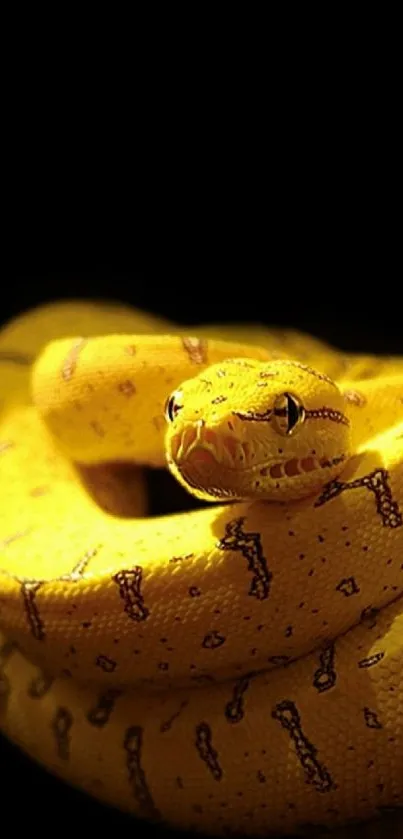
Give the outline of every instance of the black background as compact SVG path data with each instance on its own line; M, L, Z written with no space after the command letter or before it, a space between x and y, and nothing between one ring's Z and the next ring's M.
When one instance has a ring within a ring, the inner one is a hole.
M369 352L403 352L403 287L399 255L389 249L384 237L374 245L375 230L362 234L354 250L344 241L339 248L336 236L327 242L304 242L302 237L288 243L283 239L265 254L253 252L253 243L244 243L241 252L215 254L214 250L187 258L161 254L159 258L139 260L139 266L124 271L103 264L91 266L91 270L55 270L45 264L41 271L9 271L3 265L0 321L4 322L27 308L57 299L76 298L108 298L131 304L182 323L195 324L203 322L258 321L270 325L299 328L313 333L346 350ZM361 254L360 249L369 245L371 250ZM235 236L228 246L237 244ZM202 249L199 241L196 250Z
M174 256L161 251L159 258L147 259L121 270L118 257L109 265L77 262L62 269L47 262L44 256L36 263L28 258L25 265L15 271L3 270L3 287L1 317L2 322L28 308L54 299L73 298L108 298L123 301L183 323L196 324L205 321L259 321L268 325L287 326L307 330L334 343L343 349L370 352L403 353L403 332L401 324L400 280L387 249L379 246L373 254L374 230L371 235L361 231L363 250L357 245L352 253L348 240L334 236L327 250L318 247L315 231L310 231L309 242L287 237L274 248L269 236L267 251L256 256L252 242L240 256L237 241L232 241L228 249L222 248L218 259L213 251L206 256L201 239L191 258L178 246ZM68 831L87 821L95 833L101 828L126 832L136 829L138 835L154 835L154 831L144 826L135 826L130 818L110 810L62 784L34 765L5 741L0 740L1 789L3 826L13 819L14 827L42 829L48 819L52 824L51 810L46 808L49 801ZM17 814L15 808L16 790L23 792ZM159 251L157 242L152 252Z

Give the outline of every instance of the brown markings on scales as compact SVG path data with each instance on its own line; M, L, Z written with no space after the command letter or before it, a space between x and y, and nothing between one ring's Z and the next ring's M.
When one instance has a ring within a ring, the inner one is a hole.
M21 591L25 612L31 633L36 640L44 641L45 635L45 631L44 624L41 618L36 600L36 594L43 584L43 582L27 581L23 581L21 584Z
M52 686L54 680L53 677L41 670L37 676L32 679L29 685L27 692L29 697L33 699L40 699L44 697L48 692Z
M143 570L140 566L136 566L132 569L126 570L124 569L113 575L112 579L119 588L119 594L124 604L124 611L130 619L136 622L140 622L147 619L149 615L149 610L144 604L144 600L141 589Z
M218 548L224 550L239 551L247 561L248 569L253 572L253 575L248 594L262 600L269 598L272 578L272 573L268 567L266 558L263 552L260 532L248 532L243 529L245 518L240 517L230 521L225 526L225 535L217 544Z
M349 418L340 411L324 406L318 409L304 409L304 419L323 419L349 426L350 422ZM270 409L263 412L245 411L247 412L235 411L232 414L243 421L260 422L270 422L273 416L280 417L285 417L289 414L287 408Z
M23 537L29 533L31 529L27 528L26 530L17 532L4 539L0 541L0 549L4 549L15 541ZM1 572L9 576L8 572L3 571Z
M122 694L122 690L111 688L98 696L97 704L90 709L87 714L87 721L92 725L98 728L102 728L108 723L115 706L117 700Z
M364 668L366 669L374 666L380 662L384 657L385 653L382 651L380 651L360 660L358 663L358 667L362 669Z
M170 730L175 720L179 717L181 713L184 709L189 704L189 700L182 700L178 709L173 713L171 715L166 721L161 723L159 729L161 733L165 733Z
M82 558L75 564L71 572L53 578L45 579L32 579L22 578L17 575L8 574L6 575L20 584L24 608L27 620L32 636L39 641L43 641L46 635L44 623L41 617L36 598L37 593L43 586L47 584L61 581L71 583L78 582L82 577L91 558L97 554L101 546L86 552ZM9 542L26 533L22 533L14 537L10 537Z
M75 372L80 354L88 342L88 339L81 337L74 342L68 354L63 363L61 371L61 375L64 381L70 381Z
M327 375L316 370L311 367L300 362L289 359L282 359L281 363L301 370L308 373L316 378L321 381L323 381L333 386L337 389L336 383Z
M334 687L337 679L337 676L334 665L335 651L335 646L332 642L320 652L319 661L319 666L315 672L314 676L313 685L320 694Z
M247 691L253 678L259 675L259 671L253 671L236 681L233 686L232 697L227 703L225 707L225 716L228 722L235 724L240 722L243 719L245 711L245 694Z
M379 468L360 478L347 482L336 480L330 482L324 489L322 493L315 503L314 507L319 507L335 498L345 491L360 488L365 488L369 490L374 494L376 505L376 511L380 515L384 527L396 528L402 526L403 520L398 504L393 498L389 482L389 474L387 470L383 468Z
M59 707L56 711L51 724L52 730L56 743L57 753L59 758L64 761L68 761L70 757L70 744L71 738L70 731L73 724L73 717L70 711L64 707Z
M321 793L326 793L335 789L335 785L331 776L327 768L318 759L318 750L309 740L306 736L303 731L300 715L295 703L291 700L286 699L278 703L274 708L272 712L272 717L279 722L284 729L289 733L290 738L294 745L297 757L300 762L307 779L308 783L312 784L317 791Z
M126 765L128 773L128 777L133 797L139 806L141 815L153 821L160 821L160 814L154 802L147 780L142 763L143 749L143 727L136 725L132 725L126 730L123 743L126 759Z
M207 364L207 341L196 337L182 337L182 344L191 362L197 364Z
M0 441L0 455L11 448L13 448L15 444L13 442L9 441Z
M221 781L223 775L223 771L219 761L219 756L213 745L212 738L212 731L210 726L207 722L203 721L196 726L196 734L195 745L201 759L206 765L214 780Z

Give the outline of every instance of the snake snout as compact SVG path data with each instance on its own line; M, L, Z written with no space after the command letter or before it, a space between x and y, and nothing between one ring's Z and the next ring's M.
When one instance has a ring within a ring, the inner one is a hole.
M173 437L171 441L171 451L173 459L179 464L197 465L199 469L219 463L228 468L235 468L245 464L249 455L249 445L246 441L243 445L234 435L222 433L221 428L215 429L209 427L201 420L193 426L189 426Z

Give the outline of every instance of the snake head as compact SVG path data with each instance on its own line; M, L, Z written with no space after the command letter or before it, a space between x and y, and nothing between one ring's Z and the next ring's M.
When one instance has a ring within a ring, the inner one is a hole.
M345 411L344 399L336 384L325 375L300 363L286 360L263 362L246 359L232 359L212 366L184 384L168 398L166 405L167 432L166 437L166 450L168 465L175 477L195 496L208 500L264 498L271 500L297 499L316 492L326 483L339 475L350 452L350 423Z

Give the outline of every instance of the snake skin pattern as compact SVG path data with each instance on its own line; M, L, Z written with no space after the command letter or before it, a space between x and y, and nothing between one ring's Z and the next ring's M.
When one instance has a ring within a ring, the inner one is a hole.
M152 822L221 835L265 836L324 830L398 809L403 803L403 359L344 355L309 336L275 330L201 327L195 338L184 329L122 306L76 302L49 305L27 313L8 324L0 334L1 420L0 431L0 472L3 497L0 513L0 728L10 740L56 775L99 799ZM213 502L201 509L159 517L148 516L144 467L167 466L192 494ZM300 436L285 424L291 420L302 428Z

